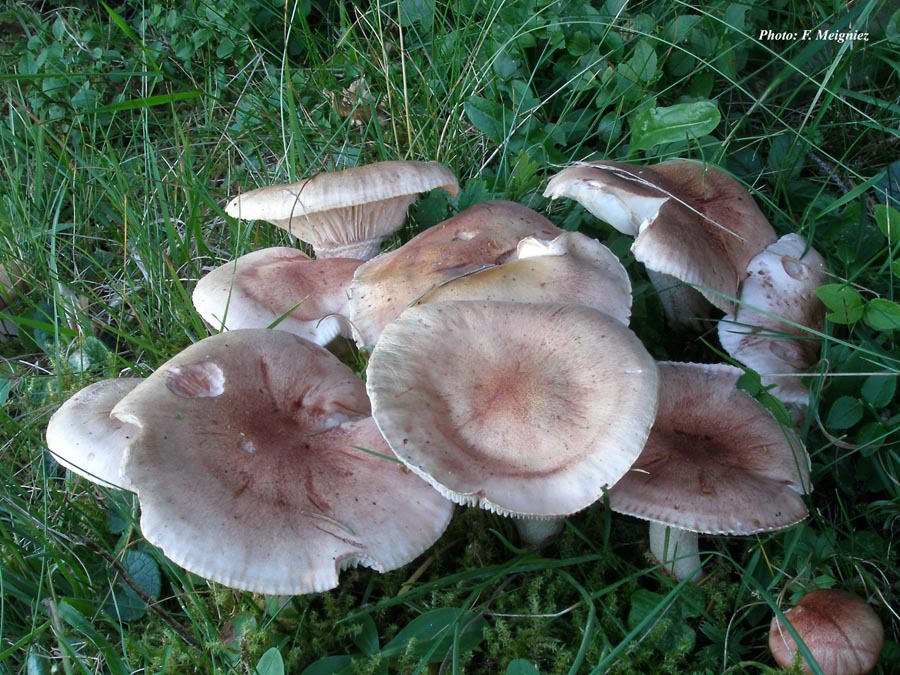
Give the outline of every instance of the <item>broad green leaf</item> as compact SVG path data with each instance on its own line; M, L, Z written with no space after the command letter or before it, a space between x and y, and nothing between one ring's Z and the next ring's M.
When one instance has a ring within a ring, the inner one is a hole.
M361 651L364 655L369 656L376 654L380 648L380 643L376 624L370 615L367 614L360 617L353 623L359 627L359 632L354 634L352 637L353 642Z
M886 238L893 242L900 240L900 211L890 206L883 204L878 204L873 209L875 221L879 229Z
M346 655L337 655L325 657L316 661L302 671L301 675L353 675L353 657Z
M618 72L630 82L644 84L651 82L657 76L657 57L652 45L648 40L639 40L630 53L630 58L618 67Z
M472 612L447 606L427 612L414 619L402 629L382 650L383 657L393 659L407 653L414 659L427 658L428 662L435 663L442 662L453 646L454 636L458 631L458 647L461 652L467 652L475 648L483 639L483 631L487 624L486 620Z
M467 117L476 128L494 141L502 141L506 134L506 130L511 123L512 113L501 104L473 94L465 103L464 107Z
M860 400L850 396L842 396L835 400L830 409L826 421L826 427L832 430L840 431L848 429L852 427L862 419L864 409Z
M667 107L658 107L639 110L630 116L631 136L631 148L638 150L646 150L660 144L682 141L688 138L700 138L711 133L719 123L721 116L715 103L708 100L677 104Z
M886 299L876 298L868 302L866 306L863 318L866 324L872 328L879 331L892 331L900 328L900 304Z
M883 408L889 405L895 394L897 382L897 377L886 373L883 375L874 375L867 378L862 387L861 392L863 399L875 408Z
M273 647L265 652L260 659L255 669L255 675L284 675L285 671L284 662L282 656L277 648Z
M510 662L507 668L506 675L539 675L539 670L529 661L525 659L515 659Z
M161 576L157 563L149 554L136 550L126 550L123 554L120 562L125 571L146 596L155 600L159 597L161 586ZM106 612L122 621L132 621L140 618L146 613L146 604L139 594L127 583L121 578L116 578L112 590L112 594L103 605Z
M399 0L398 4L399 20L400 25L404 27L410 27L417 22L423 30L430 31L433 23L435 5L434 0Z
M829 311L826 315L827 319L838 324L849 324L854 323L862 318L865 310L865 304L863 298L855 289L843 284L826 284L815 290L816 294Z

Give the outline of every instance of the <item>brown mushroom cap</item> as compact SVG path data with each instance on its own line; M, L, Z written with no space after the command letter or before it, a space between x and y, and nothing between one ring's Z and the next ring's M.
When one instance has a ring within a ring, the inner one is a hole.
M473 504L507 515L546 517L568 515L588 506L627 471L642 447L656 411L657 366L633 333L612 317L585 306L575 305L474 301L445 301L410 307L386 327L373 352L367 370L367 384L377 424L395 453L413 470L455 502Z
M247 329L218 334L190 346L163 366L117 405L112 414L142 427L139 438L127 449L122 472L138 494L141 505L141 527L145 537L186 569L230 586L267 594L291 594L323 591L336 585L338 570L359 563L383 571L405 564L432 544L449 522L451 504L394 460L369 415L369 403L362 381L324 349L283 331Z
M350 337L348 291L353 274L362 261L346 258L311 259L299 250L287 247L273 247L252 252L217 268L200 279L192 295L194 305L200 315L213 327L230 330L246 328L265 328L271 326L297 335L320 345L325 345L340 334Z
M884 642L883 626L877 614L863 599L842 590L829 589L813 591L803 597L795 607L785 612L785 616L803 641L825 675L863 675L874 669L878 661ZM781 667L790 667L795 661L799 650L793 637L776 615L770 623L769 646L775 660ZM803 658L801 666L804 673L813 673L809 663Z
M437 162L405 161L385 161L334 172L322 173L295 183L260 188L234 198L225 208L227 215L244 219L269 221L312 245L318 257L351 257L365 260L375 255L381 242L386 236L402 227L408 207L417 199L418 194L442 187L454 197L458 191L457 180L451 171Z
M518 244L525 237L534 236L551 240L563 232L541 215L526 207L507 201L491 201L478 204L422 232L397 249L368 261L358 269L351 284L350 297L351 324L358 346L374 345L384 326L408 306L430 291L451 280L506 261L514 255Z
M565 232L549 241L529 236L519 242L514 258L497 266L449 281L426 294L420 299L419 303L443 300L480 300L526 302L557 302L581 304L603 311L628 326L632 299L630 280L626 271L616 256L600 242L579 232Z
M729 355L763 375L763 384L775 384L773 394L786 403L808 404L808 391L799 377L771 377L780 374L797 374L805 372L818 361L821 342L807 330L822 331L824 324L825 308L813 291L828 280L824 260L800 235L788 234L753 258L748 267L748 276L742 284L736 315L724 317L718 327L720 342Z
M610 505L614 511L690 531L712 534L744 535L781 529L801 521L808 514L802 495L809 491L809 460L803 445L791 430L783 428L762 405L735 385L743 372L732 366L665 362L659 364L660 392L658 413L646 445L631 470L609 490Z
M693 285L714 305L727 313L734 311L734 301L750 260L777 239L774 231L745 188L735 179L720 169L692 160L672 160L648 167L638 166L620 162L596 162L579 167L582 172L593 170L593 183L615 187L616 201L635 213L634 220L640 220L637 237L632 248L635 258L649 268ZM665 198L654 218L649 206L654 198ZM591 210L603 220L607 217L601 203ZM609 218L620 219L621 207L616 206ZM631 205L629 194L638 201Z
M126 448L138 434L138 427L109 416L111 410L121 399L144 380L140 378L119 378L99 381L85 387L73 395L54 413L49 421L46 434L48 448L57 461L71 471L93 482L110 487L130 489L129 485L120 475L120 466Z

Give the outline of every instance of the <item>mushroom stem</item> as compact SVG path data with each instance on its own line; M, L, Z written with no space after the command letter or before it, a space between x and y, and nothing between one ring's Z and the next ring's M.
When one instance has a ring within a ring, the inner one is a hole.
M538 519L512 516L513 521L518 531L521 543L528 546L542 546L560 534L563 530L565 518L563 517Z
M649 525L649 543L651 554L678 580L689 579L694 583L698 582L703 575L702 566L699 554L697 533L651 521Z

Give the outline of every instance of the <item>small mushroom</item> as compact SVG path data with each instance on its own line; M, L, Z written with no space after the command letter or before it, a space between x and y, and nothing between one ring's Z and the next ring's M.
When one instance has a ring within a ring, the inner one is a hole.
M227 214L237 218L268 221L310 244L319 258L332 257L355 258L367 260L377 254L382 241L390 234L402 227L408 208L421 194L440 187L455 197L458 191L458 183L452 172L438 162L406 161L385 161L328 173L321 173L295 183L259 188L236 197L224 208Z
M190 346L160 368L114 407L113 416L139 426L142 433L127 449L121 472L141 500L141 532L170 558L190 571L232 587L268 594L316 593L336 586L340 569L359 564L383 571L405 565L434 542L449 522L452 505L395 459L369 416L369 403L362 380L323 348L283 331L246 329L220 333Z
M823 330L825 307L815 294L815 289L827 281L825 259L808 245L804 237L789 233L752 259L748 267L748 275L741 287L739 304L734 315L727 315L719 322L718 331L720 342L728 355L760 373L764 385L775 384L772 393L786 404L808 405L809 393L798 375L807 371L819 359L820 339L811 333Z
M853 594L837 589L811 591L791 609L783 614L802 640L825 675L863 675L873 670L877 664L884 642L884 630L878 615L864 600ZM769 648L777 664L787 669L802 658L801 668L804 673L813 673L811 666L800 654L795 638L777 616L772 618L769 636Z
M367 384L377 424L394 452L414 471L451 500L511 516L543 519L564 517L592 504L628 470L643 446L656 409L657 387L656 365L634 334L617 319L582 305L477 301L442 301L410 307L386 327L372 353L367 372Z
M59 463L75 473L93 482L109 487L131 489L120 475L120 467L126 448L138 436L139 429L133 425L110 416L112 408L141 382L142 378L120 378L99 381L83 388L70 397L51 417L47 427L46 438L49 451Z
M360 347L374 345L384 326L408 306L447 282L502 263L514 257L519 242L528 235L551 240L563 232L541 215L526 207L507 201L490 201L478 204L420 233L395 250L378 256L359 267L350 288L351 325L357 343Z
M325 345L339 335L350 337L348 291L353 274L363 261L350 258L311 259L299 250L287 247L273 247L251 252L215 269L199 280L192 295L194 305L200 315L213 327L230 330L245 328L266 328L271 326L297 335L320 345Z
M698 579L701 573L696 533L745 535L787 528L808 516L802 495L809 492L809 457L793 431L783 428L759 402L735 387L742 372L732 366L665 362L659 364L660 381L659 410L646 444L631 470L608 491L612 510L650 521L650 551L677 579Z

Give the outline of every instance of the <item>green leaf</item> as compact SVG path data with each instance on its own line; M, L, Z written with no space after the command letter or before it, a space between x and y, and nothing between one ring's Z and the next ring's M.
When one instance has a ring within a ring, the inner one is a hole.
M454 636L458 631L458 648L461 653L473 650L483 639L483 632L487 625L486 620L470 611L449 607L445 607L426 612L410 622L382 649L382 656L391 659L407 654L414 659L426 659L431 663L442 662L453 646Z
M376 624L370 615L367 614L360 617L353 623L359 626L359 632L355 633L352 637L354 643L364 655L371 656L379 652L380 648L379 638Z
M867 378L863 384L861 391L863 400L864 400L875 408L883 408L888 406L892 400L895 394L897 381L897 377L887 374L883 375L874 375Z
M260 659L255 669L255 675L284 675L285 669L282 656L277 648L273 647L265 652Z
M529 661L525 659L515 659L509 663L506 673L506 675L539 675L539 670Z
M325 657L316 661L302 671L301 675L352 675L353 671L353 657L346 655L338 655Z
M658 107L639 110L630 116L632 150L646 150L660 144L682 141L688 138L699 138L710 134L719 123L721 116L715 103L707 100L688 103L682 103L667 107Z
M876 224L884 236L891 241L896 242L900 237L900 211L890 206L883 204L877 204L873 210Z
M423 30L430 31L433 23L435 5L434 0L399 0L398 4L399 20L400 25L404 27L409 27L414 24L418 23Z
M866 306L863 319L867 325L876 330L881 331L892 331L900 328L900 304L886 299L876 298L868 302Z
M830 409L826 421L826 425L829 429L839 431L848 429L852 427L862 419L864 409L860 400L850 396L842 396L835 400Z
M496 142L502 141L506 134L507 126L511 123L512 113L501 104L473 94L464 104L466 115L472 124L480 131Z
M161 576L157 563L149 554L136 550L125 550L120 562L124 570L147 597L157 600L161 587ZM146 604L139 594L127 583L121 578L116 578L112 590L112 594L103 605L106 612L122 621L132 621L140 618L146 613Z
M855 289L843 284L826 284L816 289L816 294L830 312L825 317L834 323L841 324L849 324L854 323L862 318L865 310L865 304L863 298Z

